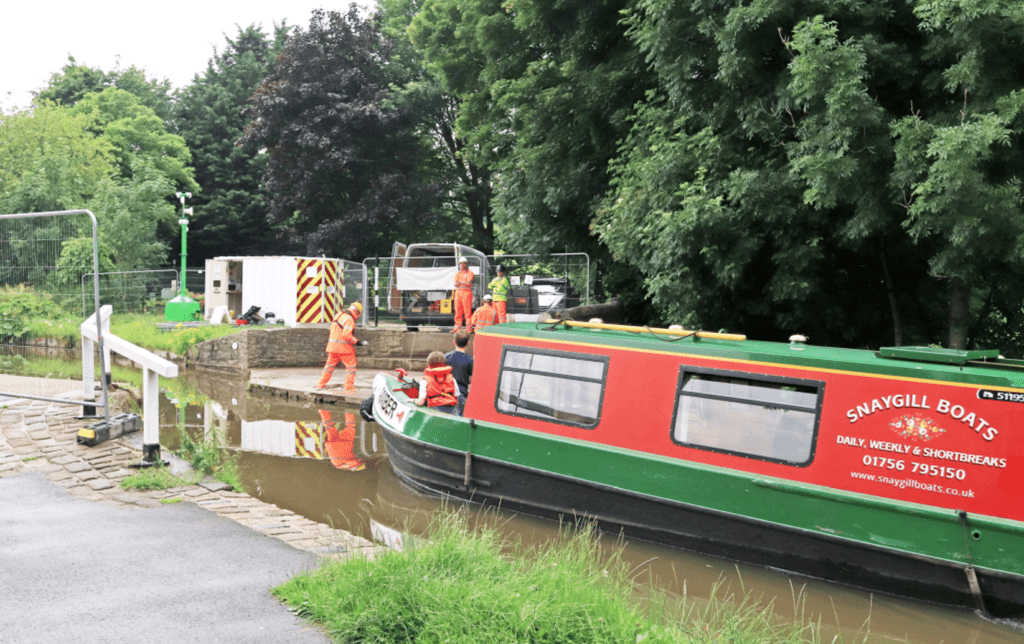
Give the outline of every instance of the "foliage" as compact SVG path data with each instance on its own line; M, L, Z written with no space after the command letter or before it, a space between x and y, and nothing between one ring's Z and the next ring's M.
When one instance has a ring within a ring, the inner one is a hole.
M87 130L85 118L50 103L44 103L16 113L0 116L0 211L7 213L42 212L82 208L96 192L99 184L113 174L113 145Z
M60 319L65 317L64 312L53 300L52 296L40 293L36 293L34 289L21 285L16 286L0 286L0 337L13 338L21 338L30 334L35 321L45 319Z
M189 462L193 469L201 475L210 475L219 480L232 486L235 491L244 492L246 488L242 484L237 459L225 448L221 446L221 436L215 431L208 434L201 439L193 439L183 426L179 426L179 447L177 454L182 458Z
M74 57L69 54L68 63L61 70L51 76L46 87L36 94L34 101L38 104L45 102L54 102L68 107L73 106L88 94L101 92L107 88L112 87L129 92L138 98L142 104L154 111L163 120L168 120L171 116L172 106L170 81L166 79L160 80L146 78L145 72L132 65L125 69L120 69L120 63L109 73L98 68L78 65Z
M428 541L407 543L403 552L377 553L372 560L359 554L323 564L320 568L301 574L271 591L300 615L323 625L335 640L349 642L460 642L464 643L667 642L689 643L732 642L796 643L819 639L807 623L782 624L750 598L717 593L705 607L678 606L656 588L642 605L635 597L633 578L619 555L603 556L593 527L574 533L566 532L558 539L528 551L521 543L505 543L490 526L469 530L465 513L434 516Z
M193 169L189 166L191 159L191 152L181 137L168 131L167 125L153 110L143 104L138 97L124 90L111 87L98 92L85 95L72 109L72 113L83 115L90 130L113 144L121 176L127 179L133 177L137 161L145 161L147 167L152 167L172 182L175 188L182 191L199 191L199 185L195 182Z
M204 258L226 255L254 255L279 254L288 241L277 239L280 226L274 226L267 220L265 202L267 197L260 184L267 167L267 157L257 144L237 145L249 119L242 113L248 100L260 83L273 70L273 62L290 28L277 24L270 36L255 25L250 25L225 42L221 50L215 50L204 71L176 95L175 119L177 131L192 151L197 181L203 186L203 192L193 195L194 216L190 218L190 252Z
M1023 124L1018 116L1024 67L1013 54L1024 15L1006 5L991 5L992 16L960 11L960 1L895 4L810 2L798 6L779 0L746 5L700 4L685 12L668 0L641 0L629 17L630 34L658 76L657 87L637 110L632 130L613 166L614 190L604 201L594 229L615 253L644 272L646 290L666 317L696 326L760 329L759 336L782 337L799 330L821 343L867 346L910 343L965 345L972 320L978 337L995 306L1022 299L1024 292L995 284L1020 285L1024 244L1018 187L1024 155L1016 144Z
M433 177L420 171L431 156L415 129L416 115L390 101L389 86L393 79L387 65L392 45L382 34L379 19L361 19L355 5L345 14L315 10L308 27L297 29L286 42L272 71L255 92L248 113L252 120L240 144L266 149L270 162L265 176L271 222L287 225L293 238L302 242L308 255L327 255L354 259L389 254L393 240L403 232L434 222L442 194Z
M47 285L51 292L65 296L72 295L77 297L82 293L83 275L94 273L94 256L92 239L79 238L63 241L60 256L57 261L56 270L48 281ZM100 241L97 248L98 264L98 272L102 273L116 270L113 258L113 250L106 242Z
M463 155L492 171L495 181L494 213L501 247L521 253L589 252L596 258L602 253L588 231L595 205L608 187L607 161L616 155L618 142L628 131L632 104L642 99L652 79L637 48L627 38L619 14L633 3L628 0L614 0L508 4L486 0L427 0L413 21L409 33L446 90L460 100L456 131L468 141Z
M119 485L122 489L147 490L161 490L193 484L197 481L182 478L172 474L170 470L159 464L152 467L141 469L135 474L121 480ZM190 477L195 480L199 477Z
M108 249L115 268L110 269L121 271L145 270L151 267L163 265L168 254L175 247L167 242L168 232L177 230L175 208L166 198L175 191L174 183L147 158L134 158L131 163L131 177L112 179L102 182L89 205L97 215L101 244Z
M180 356L186 356L189 347L207 340L235 333L244 329L231 325L211 325L188 328L179 323L173 331L169 332L159 329L157 324L165 321L162 316L150 314L124 314L111 317L111 333L137 345L148 349L170 351Z
M491 210L493 194L491 169L474 161L476 154L470 153L468 140L456 131L459 98L443 88L441 75L425 61L422 53L415 48L408 35L410 25L420 4L419 0L383 0L379 3L385 36L391 41L393 47L388 65L396 79L392 84L392 101L416 116L415 127L434 158L427 169L435 173L445 199L442 209L452 217L444 222L448 226L455 224L459 227L438 231L420 227L402 236L401 240L410 243L435 241L449 238L442 233L453 232L456 239L489 255L494 250L494 222Z

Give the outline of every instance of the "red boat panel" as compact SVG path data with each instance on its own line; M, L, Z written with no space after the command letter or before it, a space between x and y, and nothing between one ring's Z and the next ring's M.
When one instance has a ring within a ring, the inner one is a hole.
M600 422L591 429L508 415L497 411L493 394L498 388L499 366L506 337L479 335L475 341L473 391L487 394L468 397L465 415L478 420L761 475L920 504L1024 521L1024 509L1005 502L1017 496L1024 483L1024 444L1012 430L1024 409L1019 402L1000 399L979 386L747 361L588 345L586 353L610 356ZM680 365L721 371L730 371L825 383L821 413L811 461L805 465L793 465L681 445L672 441L672 427ZM581 349L573 343L517 338L514 345L578 353Z

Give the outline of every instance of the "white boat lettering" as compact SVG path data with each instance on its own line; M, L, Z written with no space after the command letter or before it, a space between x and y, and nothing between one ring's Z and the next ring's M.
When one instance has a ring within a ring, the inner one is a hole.
M927 402L927 395L907 394L891 394L893 395L881 396L859 404L854 408L849 409L845 414L851 424L856 422L862 418L869 416L879 411L908 408L923 409L931 409Z
M958 420L972 428L975 432L980 434L985 441L992 441L999 432L990 423L976 415L974 412L969 412L963 406L954 404L944 399L940 399L936 408L936 412L949 415L953 419Z
M837 438L837 443L854 447L864 447L865 439L854 437L838 435Z

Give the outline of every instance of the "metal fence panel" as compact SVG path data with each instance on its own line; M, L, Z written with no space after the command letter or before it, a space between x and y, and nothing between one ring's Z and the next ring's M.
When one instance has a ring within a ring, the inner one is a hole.
M162 304L176 294L167 295L167 291L171 291L171 285L178 280L178 271L174 269L157 269L158 270L110 272L99 273L99 287L101 303L112 305L114 313L144 313ZM82 276L81 293L83 318L93 314L92 285L94 274L90 272Z
M76 398L91 397L93 383L83 384L80 333L82 302L82 275L95 272L98 262L96 218L89 210L0 215L0 373L11 376L0 381L0 393L15 396L49 399ZM94 280L89 298L94 310L98 299L98 280ZM104 373L101 350L96 357L101 366L93 372ZM106 409L106 385L102 382L103 404Z
M530 319L567 308L591 304L594 280L588 255L583 252L545 255L490 255L481 267L479 273L483 288L479 293L490 292L486 287L496 275L496 266L502 263L513 286L509 299L509 313L521 319ZM437 292L405 291L397 289L396 269L409 267L407 258L400 256L365 259L364 264L366 277L364 325L401 324L414 329L424 323L422 311L431 306L430 324L453 324L447 313L448 300L451 296L451 289ZM479 297L475 297L474 306L479 305Z

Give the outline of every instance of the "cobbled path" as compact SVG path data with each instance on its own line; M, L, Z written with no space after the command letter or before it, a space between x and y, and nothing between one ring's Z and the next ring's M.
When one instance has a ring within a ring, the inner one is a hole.
M21 399L0 403L0 478L23 472L41 472L51 481L81 498L130 511L156 507L173 499L191 503L301 549L320 555L340 555L357 552L372 556L377 547L371 542L341 530L334 529L245 494L223 489L219 481L152 491L122 490L119 481L137 472L130 466L142 462L142 452L129 445L125 437L90 447L77 443L77 432L90 421L76 420L81 407Z

